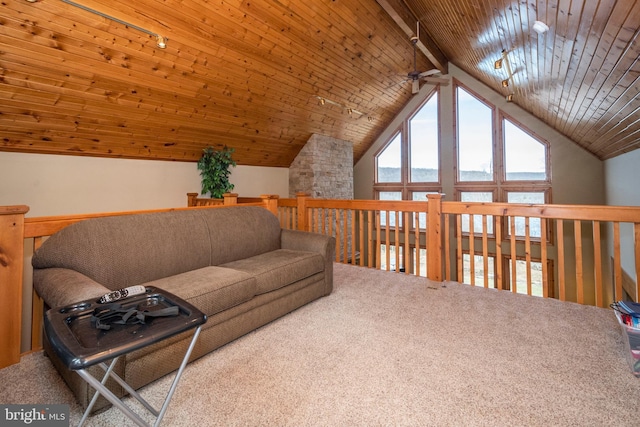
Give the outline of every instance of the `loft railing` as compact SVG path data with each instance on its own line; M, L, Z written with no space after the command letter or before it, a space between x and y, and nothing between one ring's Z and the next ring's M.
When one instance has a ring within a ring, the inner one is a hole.
M574 205L531 205L499 203L444 202L440 194L428 195L427 201L396 201L315 199L299 194L295 199L266 195L256 198L240 198L233 194L226 195L222 203L189 194L187 203L193 207L157 210L152 212L185 209L204 209L244 204L266 207L278 217L283 228L306 230L336 236L336 262L424 276L434 281L451 280L482 286L606 307L609 302L622 299L638 300L640 293L640 208ZM38 248L43 239L70 224L89 218L138 213L144 211L32 218L25 218L28 206L0 206L0 349L0 368L19 361L23 310L22 289L32 290L30 284L23 285L23 277L30 277L30 265L24 265L25 253ZM40 349L42 306L40 298L34 293L31 313L31 350Z

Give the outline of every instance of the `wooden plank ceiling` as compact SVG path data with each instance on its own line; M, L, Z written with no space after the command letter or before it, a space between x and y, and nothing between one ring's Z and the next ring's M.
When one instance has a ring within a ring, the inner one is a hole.
M515 102L604 160L640 146L638 35L640 20L640 1L589 0L543 1L457 0L259 0L253 1L141 0L122 2L107 0L76 0L85 10L61 0L4 0L0 5L0 150L7 151L190 161L197 161L206 145L234 147L238 164L287 167L314 132L350 141L353 145L356 162L412 96L407 74L414 69L412 43L416 18L422 23L416 64L419 71L437 69L446 74L448 60L498 91L513 91ZM515 73L509 89L501 88L504 70L494 70L493 63L506 48ZM551 31L541 36L530 29L535 19L546 22ZM154 33L168 38L166 49L157 48Z

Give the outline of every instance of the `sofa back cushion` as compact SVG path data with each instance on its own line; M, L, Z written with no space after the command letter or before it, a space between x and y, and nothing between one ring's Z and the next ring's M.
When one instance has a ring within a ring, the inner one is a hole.
M254 206L238 206L232 208L210 209L200 211L207 225L209 235L211 239L211 254L210 265L218 265L266 253L281 248L281 230L278 218L265 208Z
M203 267L209 265L210 255L210 243L207 225L198 211L175 211L170 212L128 215L91 219L70 225L49 237L33 256L32 263L35 268L46 268L55 267L76 270L112 290L139 284Z
M280 248L280 227L278 219L270 212L262 207L235 206L222 208L186 210L156 213L126 215L85 220L68 226L48 238L32 257L33 268L65 268L77 271L112 290L144 283L208 266L217 265L257 255Z

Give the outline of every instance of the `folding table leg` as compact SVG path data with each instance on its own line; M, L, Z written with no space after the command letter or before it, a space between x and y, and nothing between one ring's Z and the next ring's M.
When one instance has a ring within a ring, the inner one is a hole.
M99 365L106 371L102 381L99 381L85 369L76 371L87 383L93 387L96 391L78 426L81 427L85 421L99 396L102 395L138 425L142 427L150 427L147 423L108 389L105 385L109 377L117 381L128 393L134 397L150 411L153 415L157 417L153 427L158 427L167 409L175 390L197 341L202 327L198 326L195 331L191 341L179 368L173 380L167 395L160 411L155 410L145 399L118 375L112 371L119 357L113 358L108 367L104 362Z

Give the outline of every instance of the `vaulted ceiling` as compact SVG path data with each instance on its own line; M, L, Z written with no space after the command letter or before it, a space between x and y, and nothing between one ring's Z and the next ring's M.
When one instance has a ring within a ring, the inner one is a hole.
M434 84L437 75L446 75L449 62L498 91L522 107L603 160L640 147L639 53L640 1L590 0L543 1L461 0L228 0L138 0L129 2L106 0L4 0L0 5L0 151L10 151L189 161L196 161L206 146L231 146L238 164L287 167L314 132L352 142L357 161L413 95L408 75L412 70L436 72L421 84ZM507 71L493 67L505 49L512 75L508 88L500 85ZM546 22L550 31L538 35L531 27L536 20ZM156 34L169 38L164 49L158 47ZM414 40L417 53L415 69L413 43L419 19L419 37Z

